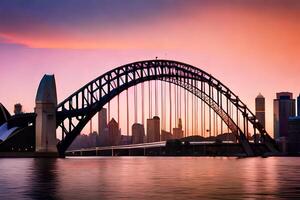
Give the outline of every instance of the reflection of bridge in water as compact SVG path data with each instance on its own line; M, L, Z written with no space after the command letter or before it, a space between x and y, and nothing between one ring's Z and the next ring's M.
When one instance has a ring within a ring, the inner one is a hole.
M115 68L93 80L72 94L60 104L56 105L56 89L54 77L44 77L40 84L36 100L36 134L36 151L45 152L56 151L55 129L60 129L61 139L57 145L58 152L62 157L72 143L91 119L96 114L106 105L114 98L118 97L118 122L120 117L119 95L126 90L127 98L127 134L129 134L129 128L128 92L129 88L134 87L134 118L137 123L137 98L136 85L142 85L141 97L142 101L142 124L145 125L144 118L144 83L148 81L149 95L149 118L153 117L151 109L155 108L155 115L158 115L158 94L161 100L160 110L162 128L166 129L166 121L169 120L170 134L172 130L172 120L177 121L179 117L184 118L184 137L191 136L187 134L187 130L192 129L192 133L196 135L204 134L208 137L231 133L235 138L235 143L217 142L195 143L171 145L173 149L181 149L181 154L186 154L190 149L205 148L200 154L210 154L210 152L220 152L232 145L237 154L242 153L248 156L260 155L267 152L272 153L277 153L275 141L270 137L264 128L258 121L256 117L239 98L239 97L217 79L203 70L181 62L166 60L148 60L128 64ZM169 153L168 145L162 146L164 142L150 144L138 144L115 147L99 147L92 149L73 151L74 153L91 151L104 152L109 150L122 151L132 149L131 154L136 149L146 151L152 148L162 148L165 155ZM154 95L152 95L151 81L155 81ZM169 108L169 118L166 117L166 104ZM157 82L161 83L161 89L157 90ZM156 101L153 107L152 103L153 96ZM170 97L167 105L166 97ZM176 108L172 113L172 106ZM180 116L183 109L185 113ZM221 151L214 150L218 147ZM174 100L172 92L174 88ZM200 133L196 134L198 129Z

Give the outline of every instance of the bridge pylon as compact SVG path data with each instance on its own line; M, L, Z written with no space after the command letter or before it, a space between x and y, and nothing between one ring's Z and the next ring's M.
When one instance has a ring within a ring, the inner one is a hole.
M45 75L40 82L37 92L36 98L35 100L36 104L35 108L35 112L37 116L36 119L36 140L35 144L36 144L35 148L37 153L46 154L53 154L51 153L57 154L57 150L56 143L57 145L56 134L56 119L57 99L55 79L54 75Z

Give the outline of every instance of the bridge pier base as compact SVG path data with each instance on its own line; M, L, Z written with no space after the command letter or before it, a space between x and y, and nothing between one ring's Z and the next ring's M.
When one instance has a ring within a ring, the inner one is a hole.
M58 156L56 144L57 144L56 133L56 116L57 102L56 87L54 75L44 75L39 85L36 97L36 101L35 112L37 116L36 119L36 144L35 148L36 154L48 156L49 155Z

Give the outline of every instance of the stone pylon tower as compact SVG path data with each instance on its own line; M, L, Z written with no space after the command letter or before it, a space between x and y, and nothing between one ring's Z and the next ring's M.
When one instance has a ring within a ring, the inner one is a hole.
M36 102L35 111L37 115L36 120L36 152L45 152L43 153L57 152L57 148L56 146L57 142L56 137L56 117L57 99L55 79L54 75L44 75L39 85L35 101Z

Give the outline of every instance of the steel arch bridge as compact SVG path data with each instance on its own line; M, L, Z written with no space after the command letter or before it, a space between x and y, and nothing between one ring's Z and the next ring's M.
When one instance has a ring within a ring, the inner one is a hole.
M146 81L157 80L171 83L183 88L197 97L212 109L222 120L236 137L248 155L253 156L254 152L250 144L248 135L249 131L249 123L252 127L254 132L260 135L259 143L265 143L268 148L271 152L275 152L276 148L274 140L268 134L262 125L258 121L256 117L239 98L239 97L217 79L206 72L200 69L185 63L169 60L146 60L127 64L116 68L104 74L93 80L75 92L57 106L57 127L62 128L62 139L57 145L58 150L60 155L64 155L64 153L84 127L95 114L102 109L102 107L116 96L125 90L133 86ZM231 113L234 109L235 114Z

